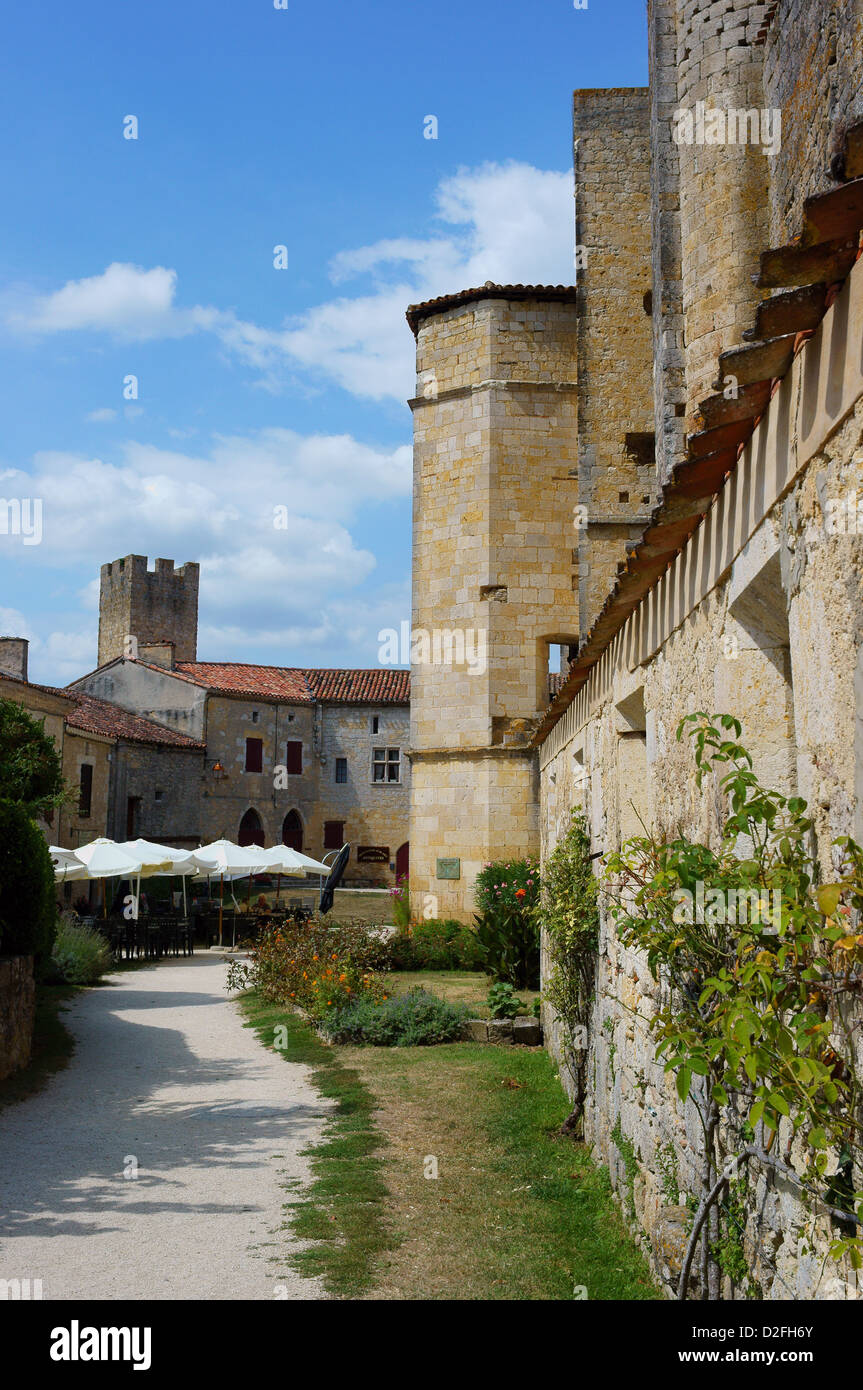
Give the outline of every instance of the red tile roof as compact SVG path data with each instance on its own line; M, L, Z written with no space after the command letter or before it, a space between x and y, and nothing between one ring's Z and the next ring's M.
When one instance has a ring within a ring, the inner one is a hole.
M506 285L487 282L481 287L471 288L409 306L406 312L406 319L415 336L420 322L424 319L461 305L485 299L501 299L509 301L530 300L540 300L544 302L577 302L577 287L562 285L553 286L535 285Z
M190 749L204 750L205 745L183 734L95 697L76 692L67 692L68 696L75 701L75 709L66 716L66 723L70 728L134 742Z
M390 669L357 670L353 669L309 669L304 672L317 700L345 703L407 703L410 698L410 674L408 670Z
M232 694L267 696L295 703L313 704L313 696L307 685L304 672L300 669L240 663L177 663L174 673L210 690Z
M173 674L219 693L252 697L273 698L292 703L309 704L319 701L342 703L408 703L410 696L410 676L407 670L377 668L365 670L341 669L289 668L240 663L196 663L178 663Z

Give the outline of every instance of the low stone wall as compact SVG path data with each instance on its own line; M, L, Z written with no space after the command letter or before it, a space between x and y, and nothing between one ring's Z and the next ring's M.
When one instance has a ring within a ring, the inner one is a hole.
M33 975L33 958L29 956L0 957L0 1080L26 1065L30 1057L35 1014L35 985Z

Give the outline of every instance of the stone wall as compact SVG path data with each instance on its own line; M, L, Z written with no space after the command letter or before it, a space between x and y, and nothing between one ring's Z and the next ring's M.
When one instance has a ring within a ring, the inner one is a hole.
M33 976L33 958L29 956L0 957L0 1081L26 1065L30 1059L35 1013L35 986Z
M175 661L196 661L199 565L190 561L175 570L173 559L156 559L154 571L148 570L147 557L133 555L101 566L98 660L100 666L129 653L125 647L126 637L135 637L139 644L173 642Z
M136 803L132 838L141 838L186 849L196 848L203 842L201 809L203 788L206 784L205 756L202 750L130 742L120 739L115 750L114 789L112 798L113 818L108 833L110 837L121 841L127 838L128 801L133 798Z
M782 144L779 156L771 162L770 245L784 245L800 232L804 198L827 191L836 182L832 162L847 126L863 116L863 9L857 0L780 0L763 41L763 88L765 105L782 111Z
M319 779L317 797L320 820L343 820L345 841L352 845L352 854L345 882L389 887L394 883L397 852L409 840L409 810L411 767L408 755L410 718L408 706L385 706L322 704L319 708ZM373 781L373 750L399 750L399 781ZM347 782L336 783L336 762L345 759ZM386 858L379 861L361 854L361 850L387 850ZM373 733L373 720L377 719L378 731Z
M727 711L739 717L756 772L767 784L807 798L815 823L815 847L825 878L835 876L834 838L860 832L863 773L863 533L855 500L863 494L863 383L859 362L846 370L844 398L830 367L863 332L863 267L857 266L837 308L803 351L738 465L738 477L725 485L739 500L716 511L717 536L734 537L729 562L704 532L698 564L704 593L687 607L687 589L678 576L695 572L684 551L673 564L652 611L665 611L668 636L654 623L643 645L622 633L541 750L541 823L545 857L564 831L573 805L585 809L595 850L614 851L637 824L636 812L663 839L683 834L716 847L723 800L715 782L697 791L691 749L675 739L678 722L692 710ZM689 1219L685 1199L696 1194L701 1139L693 1105L683 1106L655 1057L648 1024L660 997L644 958L622 946L604 910L590 1041L586 1135L611 1171L613 1183L659 1274L672 1289ZM751 1291L772 1299L836 1297L849 1271L824 1259L832 1233L828 1222L803 1208L794 1185L753 1167L745 1230ZM832 413L819 416L812 402L833 398ZM553 1019L546 1019L547 1037L560 1049ZM788 474L764 485L774 463ZM745 1290L725 1283L724 1296L744 1296Z
M500 852L524 854L536 850L536 783L533 756L524 752L538 714L547 702L549 645L575 643L578 635L575 541L570 519L578 502L575 292L564 289L512 291L491 285L488 296L452 297L424 314L417 324L417 395L414 401L413 633L429 635L430 648L415 650L411 681L411 883L418 912L432 899L442 913L471 920L474 877L483 863ZM460 860L458 879L438 878L439 858ZM445 635L435 650L434 633Z
M581 637L589 630L613 584L619 563L626 557L626 542L640 536L654 500L654 419L651 364L650 157L650 94L648 88L579 90L574 93L574 156L576 195L576 242L585 260L578 274L578 502L587 509L572 537L578 552L579 622Z
M79 801L75 798L57 811L58 823L51 837L52 843L73 848L114 831L108 829L110 808L112 804L112 781L115 755L114 741L110 738L83 732L67 725L63 747L63 774L65 783L74 788L80 788L82 766L86 764L92 768L92 780L89 815L82 815ZM125 839L124 833L117 838Z

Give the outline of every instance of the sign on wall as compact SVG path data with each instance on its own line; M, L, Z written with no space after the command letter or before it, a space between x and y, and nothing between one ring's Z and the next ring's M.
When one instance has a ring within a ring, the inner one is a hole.
M460 858L438 858L436 862L436 875L437 879L456 880L460 879Z
M390 856L389 847L371 846L359 846L357 850L357 863L375 863L388 864Z

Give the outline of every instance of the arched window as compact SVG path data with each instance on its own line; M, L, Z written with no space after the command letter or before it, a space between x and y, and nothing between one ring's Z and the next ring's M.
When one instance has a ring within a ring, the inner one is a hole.
M290 810L285 817L282 829L282 839L284 844L299 852L303 850L303 826L301 818L296 810Z
M253 809L249 809L241 819L238 836L238 842L240 846L253 845L264 846L265 842L263 825L259 814Z

